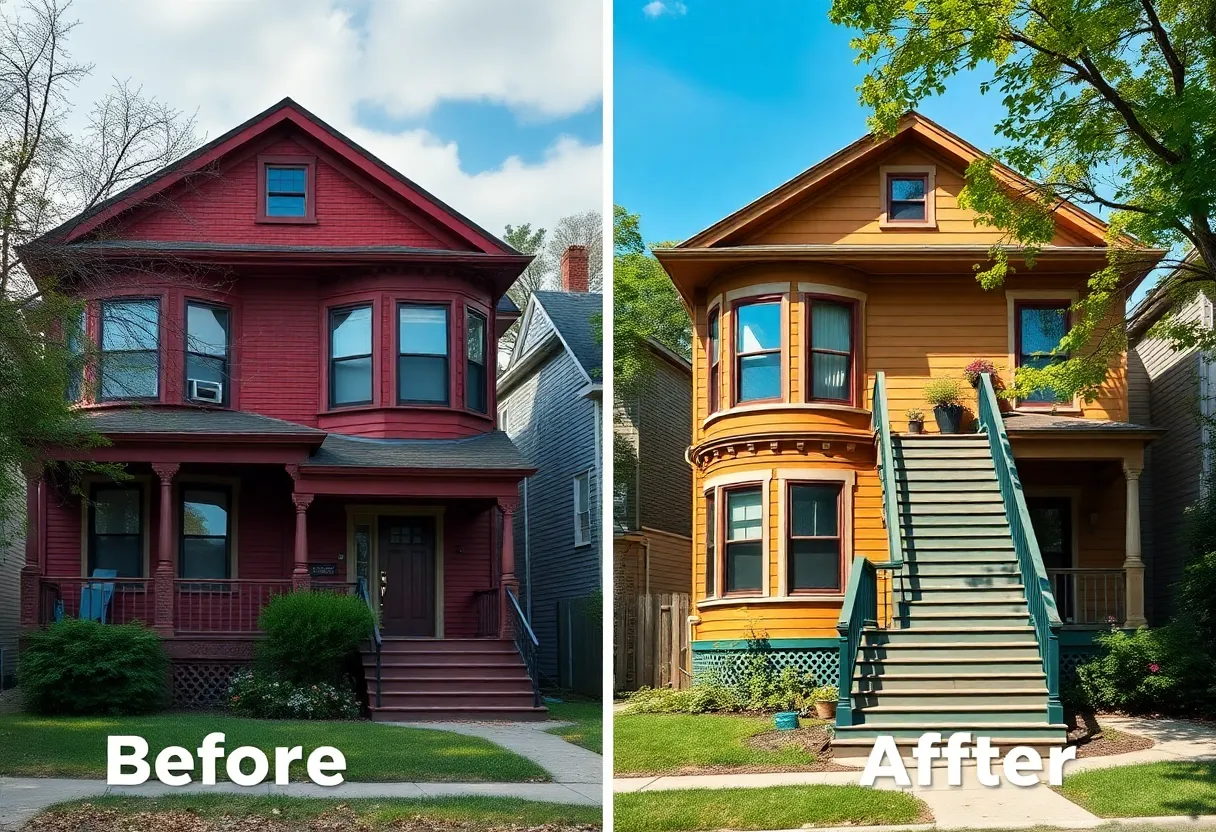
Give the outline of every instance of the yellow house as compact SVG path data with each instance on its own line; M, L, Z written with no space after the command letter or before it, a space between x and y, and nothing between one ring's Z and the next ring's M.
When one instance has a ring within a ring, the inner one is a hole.
M1000 290L983 291L973 269L1004 236L958 204L966 168L981 152L929 120L912 112L892 137L863 138L678 246L654 252L688 306L693 319L693 612L690 621L695 673L725 667L755 639L780 661L814 671L823 683L839 683L838 753L881 732L912 738L928 728L982 728L991 736L1055 744L1064 740L1058 678L1079 630L1144 624L1144 558L1139 545L1138 482L1145 444L1159 432L1129 423L1125 356L1117 357L1096 401L1056 401L1048 390L1021 402L997 399L989 375L974 390L963 381L965 366L986 358L1007 381L1017 366L1049 362L1090 274L1106 265L1107 228L1101 220L1070 204L1056 210L1056 236L1030 269L1011 255L1016 268ZM938 376L959 379L965 394L962 433L939 433L922 389ZM1129 293L1163 253L1144 249L1126 278ZM924 435L910 434L906 413L919 408L927 415ZM1001 170L1012 189L1023 179Z

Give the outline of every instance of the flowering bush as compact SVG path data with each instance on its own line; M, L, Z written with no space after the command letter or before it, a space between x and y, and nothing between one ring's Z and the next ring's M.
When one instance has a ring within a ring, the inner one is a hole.
M1077 678L1083 704L1096 709L1111 709L1134 713L1203 711L1213 695L1211 679L1216 669L1202 650L1197 650L1193 631L1178 622L1154 630L1142 629L1130 633L1115 629L1096 635L1095 641L1102 651L1098 656L1077 669Z
M993 376L995 384L996 367L992 362L986 359L974 359L964 370L964 375L969 384L973 387L978 387L982 374L987 373Z
M229 686L227 703L230 710L237 715L267 719L354 719L360 717L360 705L348 684L336 685L327 683L299 684L281 679L270 674L245 670L234 675Z

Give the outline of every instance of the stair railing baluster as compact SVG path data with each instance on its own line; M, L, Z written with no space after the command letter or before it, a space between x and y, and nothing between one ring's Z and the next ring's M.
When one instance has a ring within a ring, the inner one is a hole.
M533 689L534 707L540 708L541 700L537 654L539 643L523 612L513 591L507 588L506 595L509 601L508 613L511 619L515 646L524 662L531 680Z
M381 655L382 639L378 622L378 617L373 606L365 577L358 577L356 583L356 593L367 605L373 614L373 621L371 633L371 638L375 648L376 666L375 693L375 707L381 707L382 691L382 662Z

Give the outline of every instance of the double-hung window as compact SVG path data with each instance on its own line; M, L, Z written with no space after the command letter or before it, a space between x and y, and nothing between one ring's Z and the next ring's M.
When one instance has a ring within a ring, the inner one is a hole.
M716 582L717 561L716 548L717 524L716 500L714 491L710 490L705 494L706 508L706 563L704 596L708 598L715 597L717 593Z
M67 376L65 390L65 399L70 402L80 401L83 396L85 375L87 326L87 310L83 308L76 314L64 320L64 341L67 351Z
M208 401L212 400L208 395L218 386L220 404L227 404L229 400L229 350L230 314L226 308L193 301L187 302L186 368L187 397Z
M720 382L719 362L720 358L720 309L715 309L710 312L708 323L708 347L709 357L708 400L709 404L708 411L711 415L719 410Z
M304 218L308 215L307 194L307 182L308 170L307 166L267 165L265 169L266 195L265 212L267 217L281 217Z
M329 394L331 407L347 406L371 403L373 374L372 365L372 306L365 305L331 310L329 316Z
M1016 304L1016 336L1017 366L1042 369L1067 360L1067 354L1057 351L1060 342L1068 331L1070 301L1058 301L1036 301ZM1035 391L1020 401L1027 403L1047 404L1059 402L1056 394L1050 387Z
M811 484L790 484L788 495L787 584L790 593L809 592L838 592L842 589L841 484Z
M779 400L782 396L782 304L779 299L741 303L735 310L735 346L736 404L751 401Z
M888 222L908 222L923 223L928 220L928 178L926 174L889 174L886 179L887 217Z
M397 367L398 404L434 404L445 405L449 403L449 306L442 305L399 304L398 309L399 337L399 351Z
M187 485L181 487L181 552L179 562L180 577L186 579L227 579L231 577L231 493L227 488Z
M91 577L97 569L115 570L117 577L139 578L143 576L144 550L143 493L139 485L107 485L95 485L91 490L88 511L88 573Z
M159 395L159 301L155 299L110 300L101 302L100 339L100 375L99 396L100 400L143 399L156 399Z
M763 535L764 507L761 487L733 488L725 492L726 511L725 570L725 592L755 594L762 591L765 564Z
M851 403L853 396L853 307L851 303L821 299L812 297L807 300L809 307L810 383L808 400Z
M481 413L486 413L488 408L486 327L486 317L472 310L468 310L466 316L466 407Z
M573 482L574 532L576 546L591 544L591 514L592 510L591 487L591 475L589 471L575 476Z

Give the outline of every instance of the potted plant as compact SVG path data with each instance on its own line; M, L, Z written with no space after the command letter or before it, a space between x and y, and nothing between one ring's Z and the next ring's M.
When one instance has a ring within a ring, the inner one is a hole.
M930 379L923 392L927 402L933 406L935 419L941 434L956 434L960 432L963 409L962 402L962 387L956 379L946 377Z
M837 686L833 685L825 685L815 689L812 694L816 716L821 719L832 721L835 717L839 693Z
M996 367L992 362L986 359L974 359L964 370L964 376L972 388L978 389L982 373L987 373L993 376L994 386L996 382Z
M923 433L924 421L924 415L922 409L913 409L907 410L908 428L909 434L918 435Z

